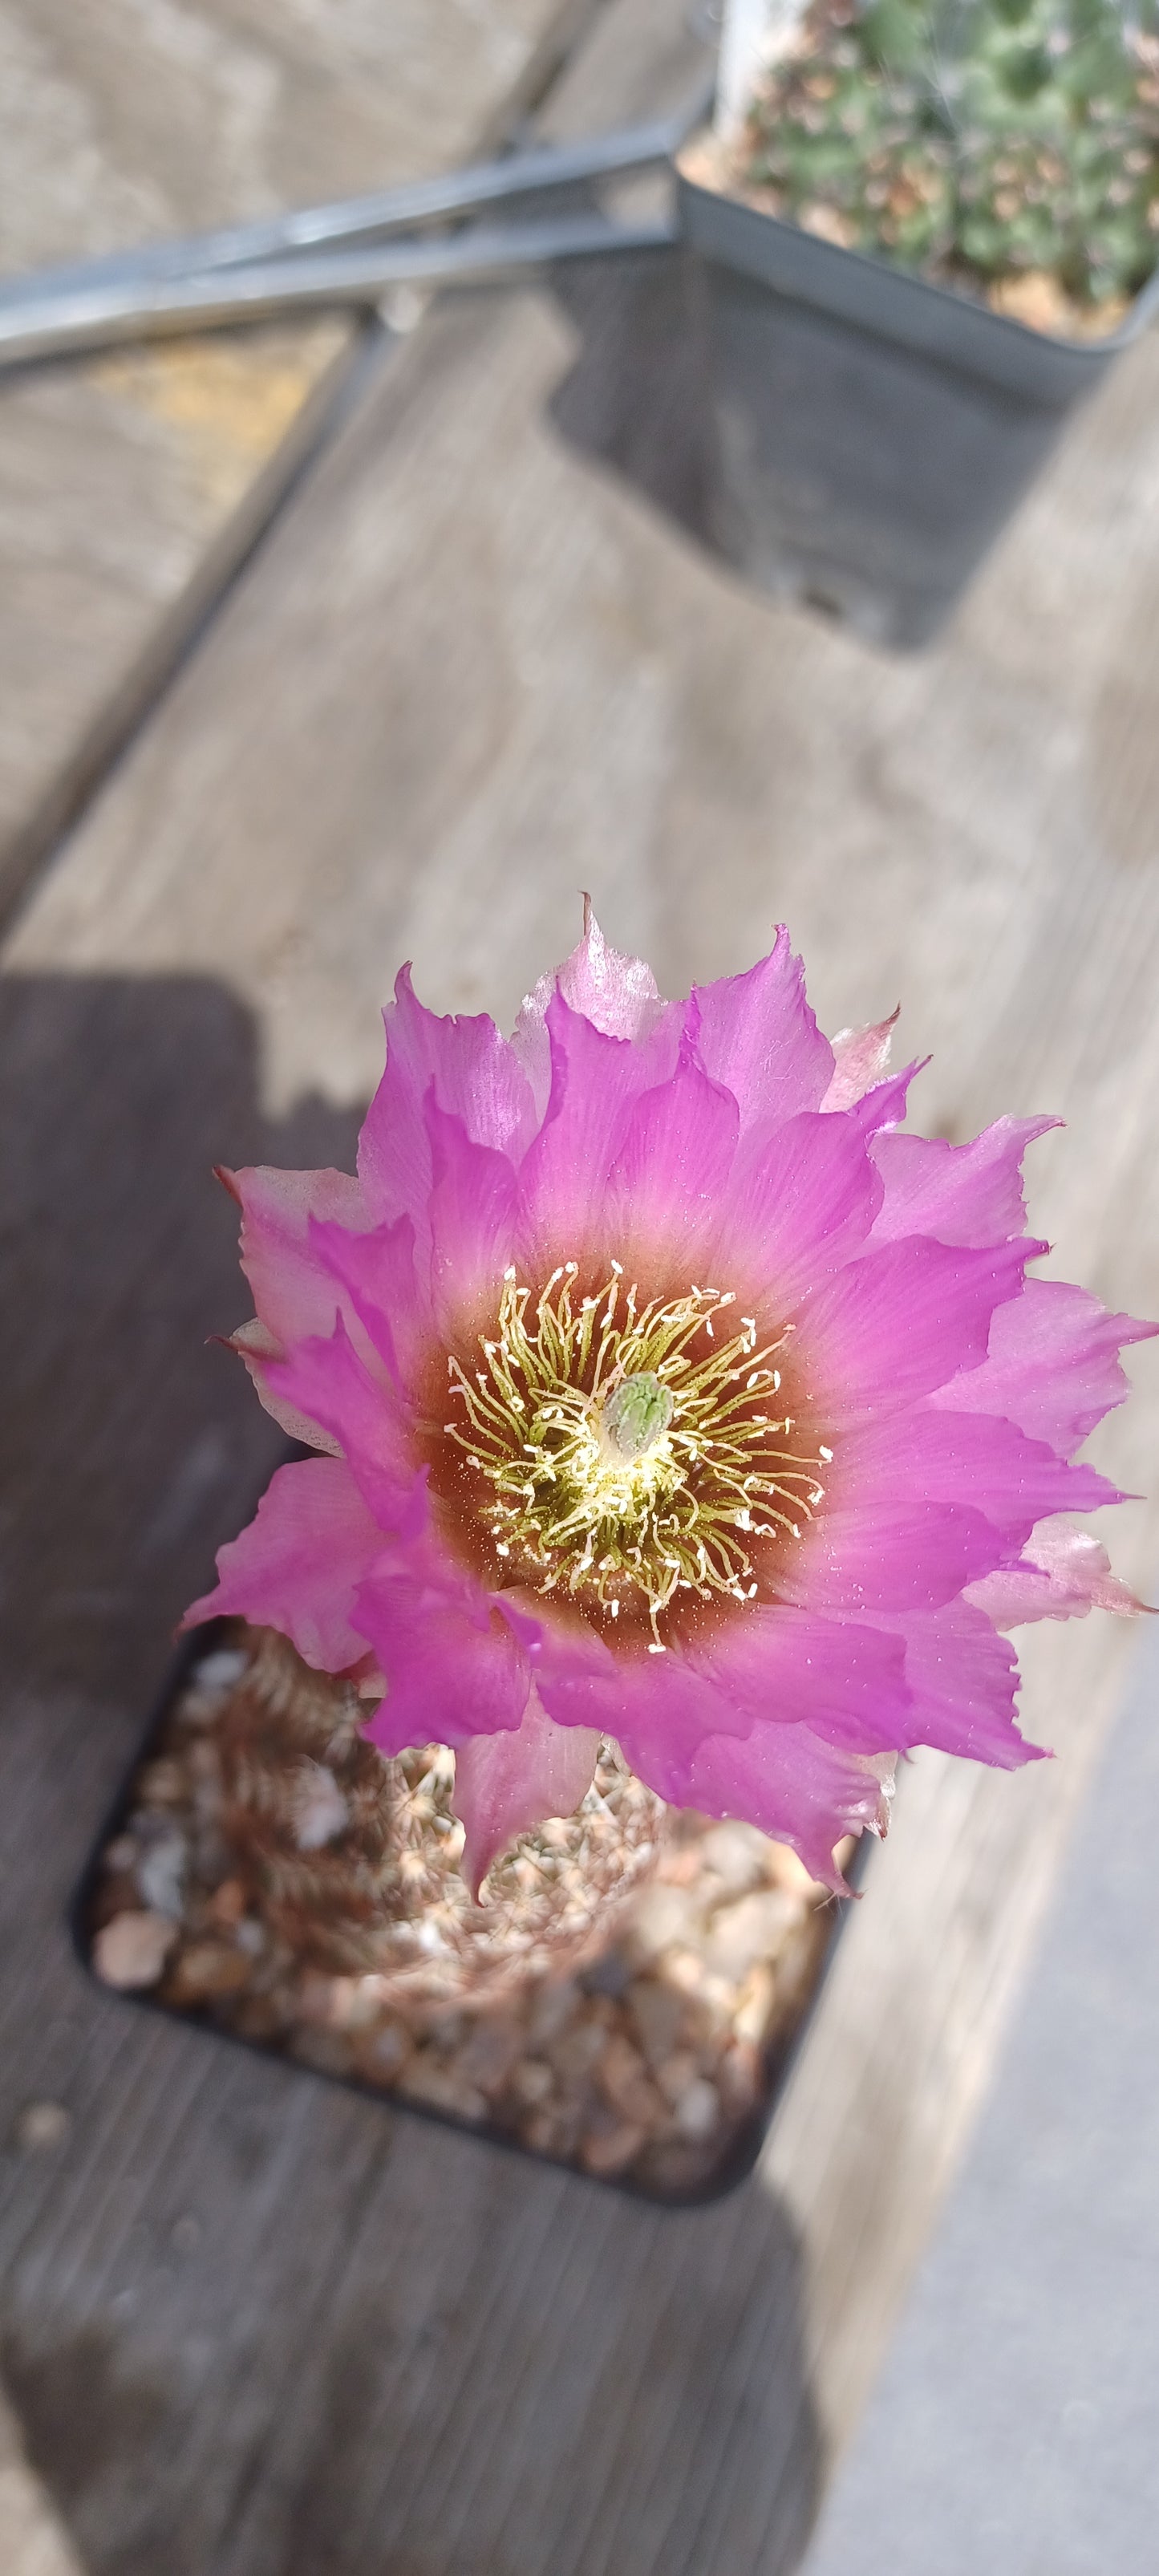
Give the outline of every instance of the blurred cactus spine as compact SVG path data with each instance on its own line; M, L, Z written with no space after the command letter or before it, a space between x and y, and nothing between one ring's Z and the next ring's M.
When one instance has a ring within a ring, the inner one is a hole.
M797 42L760 85L742 142L743 181L771 209L851 247L886 257L940 280L986 291L997 281L1044 274L1080 307L1121 306L1142 286L1159 257L1159 7L1150 0L892 0L814 0L802 15Z

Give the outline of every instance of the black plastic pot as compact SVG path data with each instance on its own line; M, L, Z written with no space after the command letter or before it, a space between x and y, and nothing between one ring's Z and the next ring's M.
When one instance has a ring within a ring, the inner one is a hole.
M1159 273L1139 296L1119 332L1093 342L1064 341L1029 329L980 304L701 187L679 175L681 231L699 255L710 355L710 397L714 419L713 542L751 579L779 594L802 596L845 617L876 641L919 647L935 634L1053 447L1066 421L1159 306Z
M200 1661L231 1641L233 1622L215 1619L197 1630L180 1648L127 1775L123 1777L91 1851L72 1904L70 1926L75 1951L106 1997L198 2027L230 2045L244 2047L294 2066L311 2080L339 2083L375 2101L539 2161L557 2162L599 2184L668 2209L710 2204L737 2187L752 2170L807 2033L849 1907L829 1908L827 1932L814 1960L796 2012L765 2049L762 2095L723 2140L713 2168L691 2186L670 2188L628 2174L592 2175L570 2159L541 2156L505 2128L486 2119L470 2120L394 2089L387 2080L372 2084L357 2075L304 2064L281 2039L259 2040L242 2036L215 2014L211 2004L165 2002L152 1987L116 1988L101 1983L93 1960L94 1920L108 1846L124 1832L140 1802L138 1784L141 1767L165 1752L172 1716ZM846 1872L851 1888L859 1892L869 1863L869 1838L860 1840ZM601 1987L601 1960L583 1970L583 1981L597 1991L616 1992L616 1986Z

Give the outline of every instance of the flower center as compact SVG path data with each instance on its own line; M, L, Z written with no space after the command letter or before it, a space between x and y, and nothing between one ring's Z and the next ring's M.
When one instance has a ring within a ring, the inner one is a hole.
M495 1338L479 1337L481 1363L469 1371L454 1354L447 1360L454 1417L442 1428L474 1474L473 1506L509 1579L567 1595L602 1622L634 1610L647 1614L654 1651L663 1650L657 1619L682 1593L704 1602L721 1595L745 1604L769 1592L758 1571L769 1541L794 1541L823 1499L822 1463L831 1453L804 1456L795 1446L778 1363L793 1328L761 1346L754 1317L732 1317L736 1294L711 1288L643 1302L618 1261L595 1294L579 1294L577 1263L557 1267L537 1299L511 1267L505 1275Z

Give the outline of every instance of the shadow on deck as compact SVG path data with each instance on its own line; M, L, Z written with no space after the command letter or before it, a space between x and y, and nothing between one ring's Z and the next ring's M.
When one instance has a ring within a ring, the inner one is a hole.
M5 1456L3 2015L0 2359L38 2471L93 2576L453 2576L789 2576L804 2549L820 2493L821 2442L802 2352L800 2259L790 2226L758 2179L707 2210L665 2214L128 2008L88 1985L68 1946L67 1902L168 1657L171 1628L279 1452L280 1440L227 1355L203 1343L243 1314L233 1210L209 1177L212 1162L352 1163L357 1116L308 1098L282 1123L261 1114L253 1021L223 986L205 978L14 978L0 989L0 1087L11 1104L3 1169L4 1295L12 1388ZM68 2134L39 2153L17 2145L21 2107L39 2099L64 2105Z

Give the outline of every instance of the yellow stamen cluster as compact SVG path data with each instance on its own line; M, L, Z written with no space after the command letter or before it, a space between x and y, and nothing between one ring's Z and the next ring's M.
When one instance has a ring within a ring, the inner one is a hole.
M755 1318L742 1316L727 1339L718 1330L736 1295L709 1287L642 1304L619 1262L597 1294L577 1294L578 1264L570 1261L554 1271L537 1299L511 1268L505 1275L495 1339L480 1338L481 1364L470 1374L454 1355L448 1362L452 1398L461 1409L443 1428L490 1490L479 1507L497 1554L515 1578L575 1596L614 1619L643 1594L658 1652L657 1617L680 1593L750 1602L760 1593L751 1547L759 1540L797 1537L823 1497L819 1461L780 1445L795 1429L791 1417L778 1411L782 1378L775 1356L784 1351L790 1332L759 1348Z

